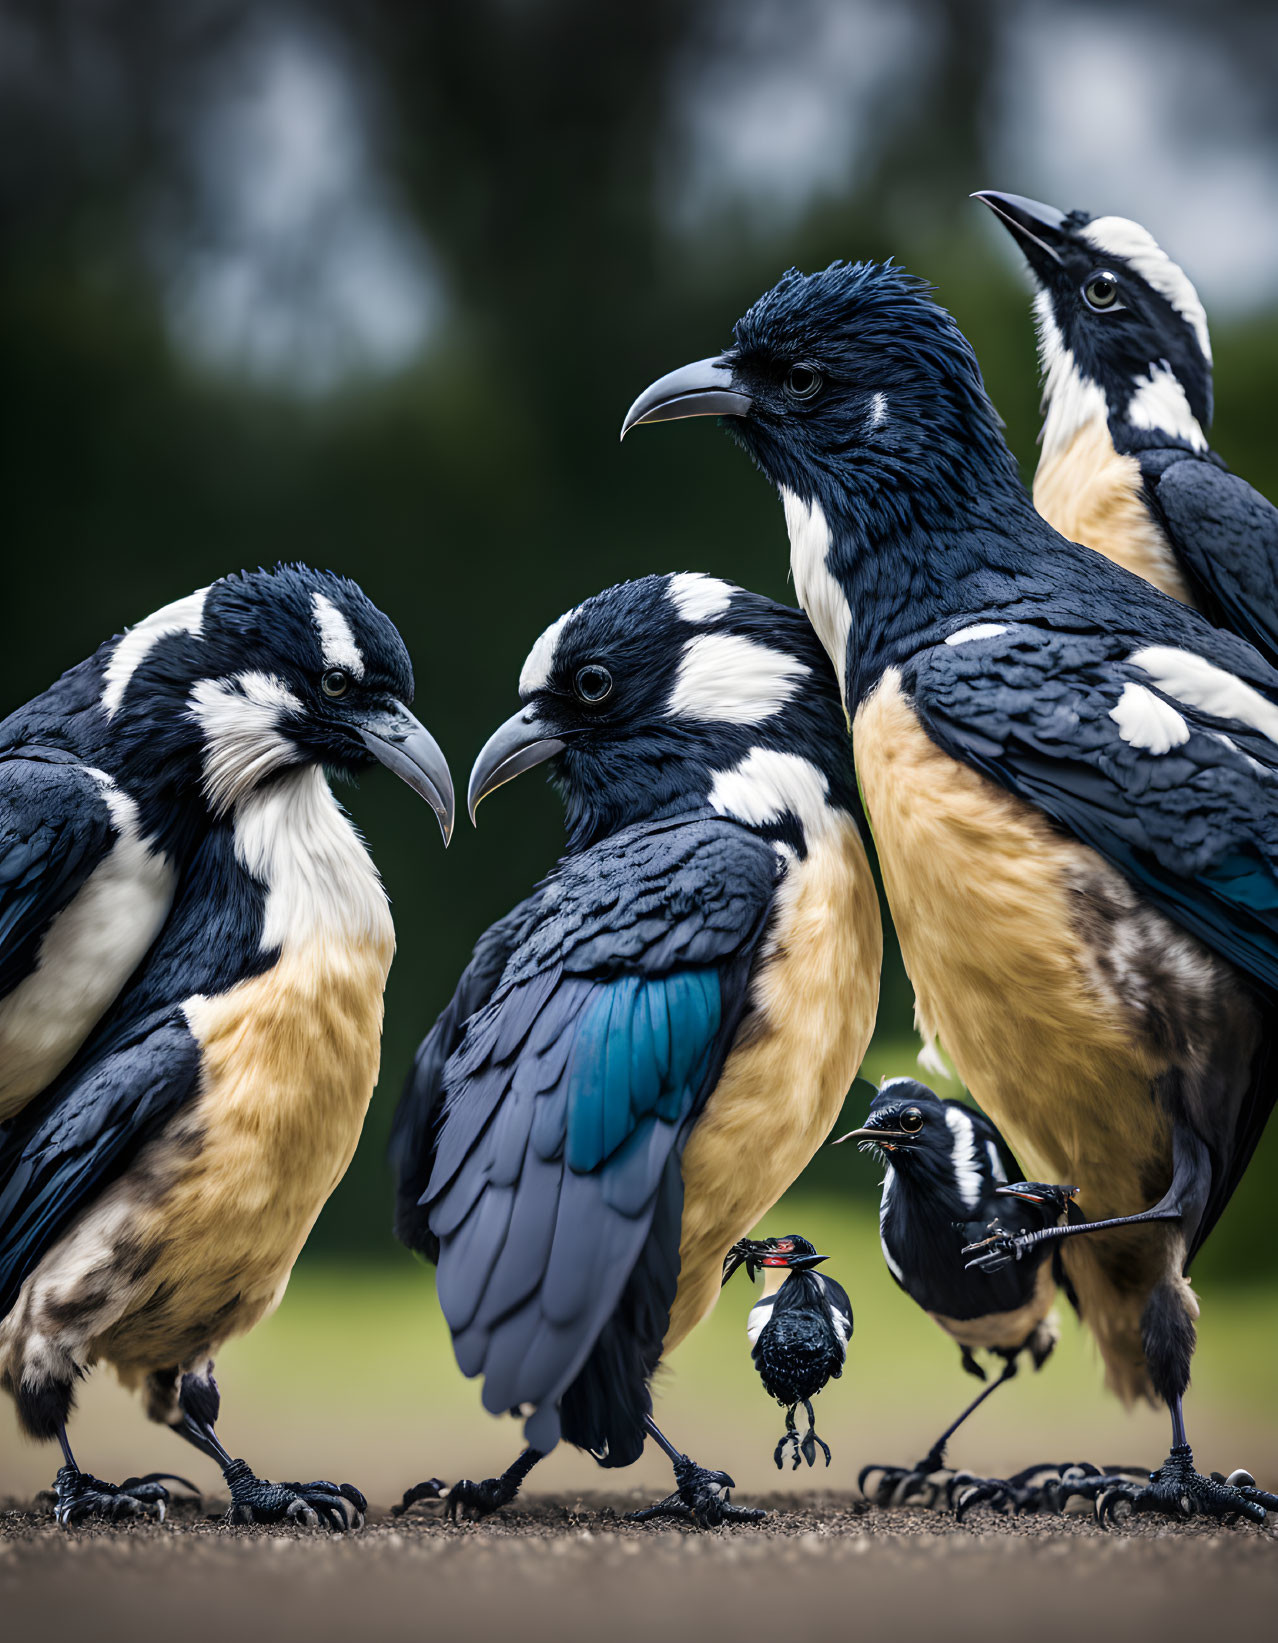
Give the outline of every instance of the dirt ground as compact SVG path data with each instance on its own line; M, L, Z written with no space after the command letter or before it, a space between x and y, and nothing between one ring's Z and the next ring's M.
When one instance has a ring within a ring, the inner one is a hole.
M463 1636L478 1643L497 1637L547 1643L582 1637L620 1643L704 1632L803 1643L808 1639L947 1637L947 1643L987 1643L991 1635L1078 1642L1081 1627L1173 1643L1222 1625L1268 1636L1278 1598L1278 1526L1223 1528L1140 1519L1118 1532L1104 1532L1086 1517L974 1517L960 1527L946 1513L870 1511L849 1495L811 1493L759 1500L774 1512L761 1526L698 1533L676 1525L639 1528L620 1516L643 1502L638 1495L537 1496L478 1525L449 1526L427 1508L397 1520L375 1508L364 1531L341 1538L293 1530L231 1530L208 1516L220 1503L174 1505L166 1524L65 1534L43 1512L0 1512L0 1611L5 1638L92 1635L98 1643L178 1632L191 1643L207 1638L344 1640Z

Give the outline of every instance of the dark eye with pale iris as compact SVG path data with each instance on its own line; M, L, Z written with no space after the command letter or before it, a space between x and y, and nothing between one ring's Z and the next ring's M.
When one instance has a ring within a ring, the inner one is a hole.
M345 695L349 689L351 681L350 676L345 670L338 668L325 670L321 678L321 688L324 694L331 699L336 699Z
M579 669L575 677L574 688L577 696L582 702L592 705L600 704L609 697L613 688L612 676L606 668L598 664L589 664Z
M1084 284L1083 295L1089 306L1096 311L1102 311L1113 308L1118 302L1118 280L1112 272L1102 270L1092 274Z
M799 401L810 401L819 394L823 386L823 379L820 373L810 366L797 364L790 368L785 380L785 390L792 399Z
M899 1120L899 1127L903 1132L913 1134L919 1132L923 1125L923 1114L919 1109L912 1107L904 1110L901 1114Z

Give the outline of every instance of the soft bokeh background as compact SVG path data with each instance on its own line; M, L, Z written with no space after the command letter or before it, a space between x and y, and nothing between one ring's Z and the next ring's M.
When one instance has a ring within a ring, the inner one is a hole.
M972 339L1027 475L1034 463L1037 397L1026 286L1010 241L967 194L984 185L1142 219L1185 265L1208 303L1217 355L1217 448L1255 484L1278 494L1272 391L1278 378L1278 15L1270 4L997 3L993 0L425 0L315 0L0 0L0 499L6 583L0 710L12 707L121 626L228 569L295 556L355 575L400 625L418 667L418 709L449 752L460 787L483 737L513 709L518 666L538 631L568 605L611 581L656 569L703 568L788 598L786 539L773 495L728 441L705 424L616 444L624 407L657 373L723 345L736 315L788 265L890 253L931 278ZM487 1420L453 1367L427 1275L392 1243L383 1143L401 1076L478 934L549 866L559 845L557 804L534 779L489 804L480 834L463 825L446 859L427 810L380 772L349 798L394 896L400 946L389 989L384 1071L360 1155L320 1221L281 1313L223 1359L228 1441L274 1474L339 1470L385 1498L420 1474L500 1465L516 1434ZM908 1458L972 1389L951 1349L885 1278L870 1217L877 1176L865 1159L825 1154L767 1224L817 1237L854 1296L859 1325L850 1371L821 1408L843 1484L857 1458ZM1271 1136L1196 1272L1205 1300L1197 1385L1201 1446L1212 1464L1278 1466L1270 1358L1278 1307L1269 1207L1278 1184L1278 1140ZM1052 1451L1159 1457L1162 1419L1128 1419L1102 1396L1091 1351L1072 1332L1049 1371L1002 1393L958 1458L1003 1466ZM678 1356L662 1403L680 1440L749 1484L767 1482L778 1423L753 1381L741 1330L745 1287ZM188 1460L97 1376L80 1433L85 1463L106 1475ZM871 1076L913 1067L909 986L890 954ZM49 1454L22 1448L0 1413L0 1492L26 1493L53 1470ZM560 1456L545 1484L596 1481L589 1462ZM638 1482L660 1485L662 1467L645 1460Z

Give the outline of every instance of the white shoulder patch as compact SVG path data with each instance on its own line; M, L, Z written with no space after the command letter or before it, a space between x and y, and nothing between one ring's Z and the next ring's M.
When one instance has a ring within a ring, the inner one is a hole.
M996 623L977 623L959 630L947 636L944 642L947 646L956 646L971 642L997 637L1005 633L1007 629L1005 625Z
M743 724L759 723L775 714L794 694L801 680L811 675L808 666L789 655L743 635L711 632L697 634L686 642L666 711L671 716Z
M1109 717L1117 724L1121 738L1132 746L1160 756L1189 740L1190 730L1184 718L1168 703L1144 686L1127 682L1115 707L1110 710Z
M965 1204L974 1208L980 1203L982 1181L976 1151L975 1128L968 1113L959 1105L947 1105L945 1109L946 1120L953 1137L951 1160L959 1193Z
M326 668L339 668L349 673L356 679L362 679L365 671L364 660L346 616L323 594L317 591L313 596L313 617L320 638L323 663Z
M802 756L756 747L738 765L715 774L708 801L713 809L753 826L767 825L790 813L797 817L807 835L818 836L830 823L833 813L828 804L828 783L825 774Z
M1040 368L1042 379L1042 406L1044 421L1040 436L1044 461L1060 457L1083 428L1107 420L1108 408L1105 395L1099 384L1082 373L1072 352L1065 344L1054 316L1050 294L1040 290L1034 301Z
M1084 236L1097 250L1123 259L1154 289L1159 292L1194 330L1200 347L1208 364L1212 362L1212 352L1205 310L1196 290L1186 274L1167 254L1144 226L1128 219L1113 216L1095 219L1083 230Z
M831 536L828 523L818 503L808 505L792 492L782 488L781 494L791 549L791 568L797 597L834 665L846 706L847 645L851 622L851 611L846 597L828 564Z
M189 711L203 733L203 786L206 799L214 814L225 814L268 775L298 760L296 748L279 730L282 717L289 712L301 712L303 704L279 678L254 671L229 679L202 679L195 684L189 699Z
M519 677L519 690L521 697L532 694L546 685L552 672L555 651L560 634L567 623L576 612L576 607L562 615L549 625L535 642L525 661Z
M184 632L197 636L201 633L204 603L209 589L203 588L158 610L127 631L116 644L103 674L102 705L109 719L118 711L131 678L149 653L160 640L169 635Z
M1139 380L1127 408L1127 418L1134 427L1159 431L1186 441L1195 450L1207 450L1208 442L1200 424L1194 416L1181 383L1164 364L1152 367L1148 376Z
M1191 652L1168 646L1150 646L1132 654L1128 662L1144 670L1160 690L1179 701L1221 719L1228 720L1254 728L1278 745L1278 707L1249 685L1224 669Z
M691 622L707 620L723 615L727 610L733 595L738 589L727 581L703 573L685 572L671 575L666 591L680 618Z

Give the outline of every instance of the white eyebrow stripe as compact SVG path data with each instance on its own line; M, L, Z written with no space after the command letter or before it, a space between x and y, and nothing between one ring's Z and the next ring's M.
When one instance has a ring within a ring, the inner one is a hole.
M1093 220L1083 230L1083 236L1097 251L1121 258L1174 308L1193 329L1206 362L1212 364L1212 351L1205 309L1192 282L1143 226L1129 219L1112 216Z
M576 612L575 607L551 623L536 640L525 661L519 677L519 692L522 697L532 694L546 685L552 672L555 651L559 637L564 627Z
M356 679L362 679L365 671L365 662L347 618L323 593L316 591L312 597L313 618L320 637L322 657L325 668L339 668L349 673Z
M668 595L681 619L692 622L712 619L726 613L733 595L738 590L736 586L722 579L697 572L684 572L671 575L667 589Z
M1198 708L1213 717L1254 728L1278 746L1278 707L1259 692L1226 670L1193 653L1172 646L1150 646L1131 654L1129 663L1147 673L1161 691L1185 705Z
M667 715L740 724L755 724L771 717L794 695L801 681L810 676L809 666L792 656L741 634L701 632L688 640L683 649L676 679L666 707Z
M203 608L209 589L205 587L161 608L125 632L117 642L104 670L101 704L109 719L118 712L129 683L152 649L164 638L182 631L198 637L202 631Z

